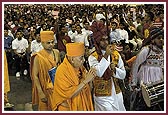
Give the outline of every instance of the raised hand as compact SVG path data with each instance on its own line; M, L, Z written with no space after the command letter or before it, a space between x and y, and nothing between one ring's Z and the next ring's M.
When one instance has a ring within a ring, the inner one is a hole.
M96 75L96 69L95 68L91 68L86 74L86 77L84 81L83 81L85 84L91 81L92 79L93 81L93 79Z

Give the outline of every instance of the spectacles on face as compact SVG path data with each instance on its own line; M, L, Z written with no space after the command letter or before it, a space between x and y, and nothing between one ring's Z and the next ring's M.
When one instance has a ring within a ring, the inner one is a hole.
M49 45L50 44L54 44L54 40L51 41L49 41L45 43Z
M81 61L85 61L85 60L84 56L79 56L81 57L74 57L78 60Z

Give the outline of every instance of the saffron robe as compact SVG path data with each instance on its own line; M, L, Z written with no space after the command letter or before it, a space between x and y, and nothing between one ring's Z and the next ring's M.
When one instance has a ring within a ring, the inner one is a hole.
M63 62L61 64L57 69L55 78L53 96L52 110L65 111L93 111L93 106L92 101L90 88L88 84L86 84L80 92L75 96L71 97L73 93L77 90L78 86L82 80L80 82L80 80L77 75L78 74L77 71L75 71L74 67L71 65L67 59L67 57L65 57ZM82 78L84 79L85 74L86 70L84 67L81 68L82 72Z
M8 67L6 54L4 51L4 101L7 102L8 102L8 99L7 94L10 90L10 86L9 79Z
M51 110L51 106L52 98L51 94L48 93L47 89L53 89L53 85L49 75L48 72L51 68L56 67L56 61L57 61L59 60L54 61L53 57L47 53L43 48L42 50L34 54L31 58L31 63L30 67L32 83L32 104L38 104L39 108L37 109L43 111ZM39 69L38 77L42 90L46 96L48 100L48 102L47 103L43 103L39 97L38 91L36 86L34 82L33 70L34 66L33 67L34 61L35 56L38 60L39 64L38 71Z

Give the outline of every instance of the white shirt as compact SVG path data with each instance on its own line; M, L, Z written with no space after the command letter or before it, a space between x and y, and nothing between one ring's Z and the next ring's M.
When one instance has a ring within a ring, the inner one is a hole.
M19 41L18 38L14 39L12 42L12 49L16 49L16 52L19 53L25 53L27 48L28 48L28 43L27 39L26 39L22 37L21 41L20 39Z
M123 29L119 29L119 32L122 40L125 40L125 43L129 43L129 39L128 32L127 31Z
M69 32L68 30L68 35L71 39L71 42L74 42L75 38L76 34L77 36L77 31L73 32L72 31L71 29Z
M96 20L98 21L103 18L104 20L105 18L105 17L102 13L98 13L97 15L96 13Z
M40 43L35 40L34 39L31 43L31 49L30 49L32 53L31 55L41 50L42 48L43 50L43 47L41 43L40 41Z
M77 42L81 42L85 44L85 46L89 46L89 43L87 38L87 34L84 32L80 33L82 34L77 34L75 37L75 38L74 42L79 43Z
M119 31L121 30L117 29L113 30L111 28L110 37L110 42L116 42L121 40L122 39Z
M87 31L84 27L81 31L83 32L81 33L85 32L87 36L88 36L93 33L92 31L88 30Z

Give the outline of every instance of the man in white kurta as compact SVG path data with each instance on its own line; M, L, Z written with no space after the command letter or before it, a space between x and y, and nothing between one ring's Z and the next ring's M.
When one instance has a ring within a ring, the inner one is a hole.
M159 28L154 28L152 31L151 35L153 35L149 38L147 38L151 41L150 45L144 46L138 54L134 64L133 63L132 73L133 77L132 81L133 85L142 84L140 83L146 84L155 83L153 82L161 81L163 80L163 76L164 60L164 52L163 48L164 42L164 30L163 30Z
M112 84L111 96L95 96L95 94L93 94L94 100L95 111L125 111L125 109L124 105L122 92L120 92L117 94L115 89L114 82L112 77L120 79L124 79L126 74L125 67L124 69L124 64L118 52L118 59L117 66L115 68L115 72L113 72L113 76L111 76ZM102 39L100 41L100 46L104 46L104 49L101 48L101 52L103 56L98 62L98 60L94 55L90 55L88 59L90 67L95 67L97 71L97 75L98 77L102 77L104 73L110 66L111 62L112 62L110 57L111 55L106 56L108 58L105 58L105 56L109 51L107 51L107 47L111 46L109 44L108 46L108 41L106 37L102 37ZM110 48L108 50L113 51Z
M136 105L136 110L141 110L145 111L145 110L149 111L154 111L158 110L160 111L164 109L164 98L162 102L162 96L161 96L163 93L163 89L159 88L158 89L155 87L162 86L158 84L162 83L163 87L164 85L164 51L163 47L164 43L164 30L159 28L155 28L151 31L151 35L148 39L148 41L151 41L150 45L144 46L137 55L137 56L132 68L132 77L133 75L132 82L132 86L136 87L139 86L141 90L140 91L139 93L143 95L138 100L138 102L136 102L137 106ZM145 90L145 91L143 90L144 88ZM155 91L156 89L158 90L156 91ZM152 93L155 92L155 94ZM151 90L150 88L151 86ZM159 108L158 106L159 104Z

